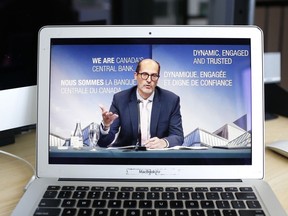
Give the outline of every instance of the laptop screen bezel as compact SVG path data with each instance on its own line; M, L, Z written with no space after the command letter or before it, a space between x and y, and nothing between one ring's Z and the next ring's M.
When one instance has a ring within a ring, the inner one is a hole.
M37 158L37 172L39 177L74 178L80 177L91 178L96 178L151 179L211 179L222 179L263 178L263 154L264 148L263 129L263 106L262 57L263 53L262 42L262 33L257 26L167 26L98 26L48 26L41 29L39 33L38 90L38 98L37 149L38 153ZM51 38L96 38L104 38L187 38L243 38L249 38L251 41L251 58L252 114L252 128L253 132L252 141L252 165L224 165L220 164L216 165L173 165L159 164L155 165L151 164L143 164L133 165L127 164L117 165L117 169L114 169L115 164L53 164L49 163L49 146L48 142L49 138L49 93L51 42ZM134 170L144 170L144 172L135 172L140 174L135 174ZM113 172L107 172L106 169L112 169L113 166ZM145 172L145 170L155 170L151 172ZM159 172L163 174L151 174Z

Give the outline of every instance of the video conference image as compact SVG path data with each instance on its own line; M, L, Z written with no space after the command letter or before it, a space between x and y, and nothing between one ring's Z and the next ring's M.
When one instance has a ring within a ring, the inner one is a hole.
M251 71L250 64L251 58L250 41L246 39L223 40L219 39L180 39L167 42L168 39L143 39L139 40L119 39L96 39L78 39L72 41L67 39L51 39L50 87L50 108L49 159L51 164L112 164L116 163L123 164L131 163L142 164L205 164L223 164L227 165L240 164L251 164L252 129L251 120Z

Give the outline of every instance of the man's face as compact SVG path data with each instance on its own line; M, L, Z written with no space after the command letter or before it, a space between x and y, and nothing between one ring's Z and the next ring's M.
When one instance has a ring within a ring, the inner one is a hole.
M136 72L134 73L134 77L137 81L138 85L137 83L139 94L145 99L146 99L153 93L158 82L158 72L159 70L158 65L155 61L148 59L147 60L143 60L141 63L139 72L138 73ZM153 75L154 77L154 78L152 77Z

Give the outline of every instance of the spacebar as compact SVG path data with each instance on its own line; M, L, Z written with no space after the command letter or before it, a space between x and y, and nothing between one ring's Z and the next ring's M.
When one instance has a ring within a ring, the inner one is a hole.
M42 215L49 216L53 216L51 215L55 216L60 215L61 209L59 208L37 208L34 214L34 216L44 216Z

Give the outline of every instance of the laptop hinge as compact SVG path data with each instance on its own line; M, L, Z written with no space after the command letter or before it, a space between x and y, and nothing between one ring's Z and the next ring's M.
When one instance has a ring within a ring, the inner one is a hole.
M164 179L166 180L160 179L104 179L106 178L101 179L87 178L60 178L57 180L62 181L79 181L98 182L143 182L141 181L150 182L242 182L242 180L240 179Z

